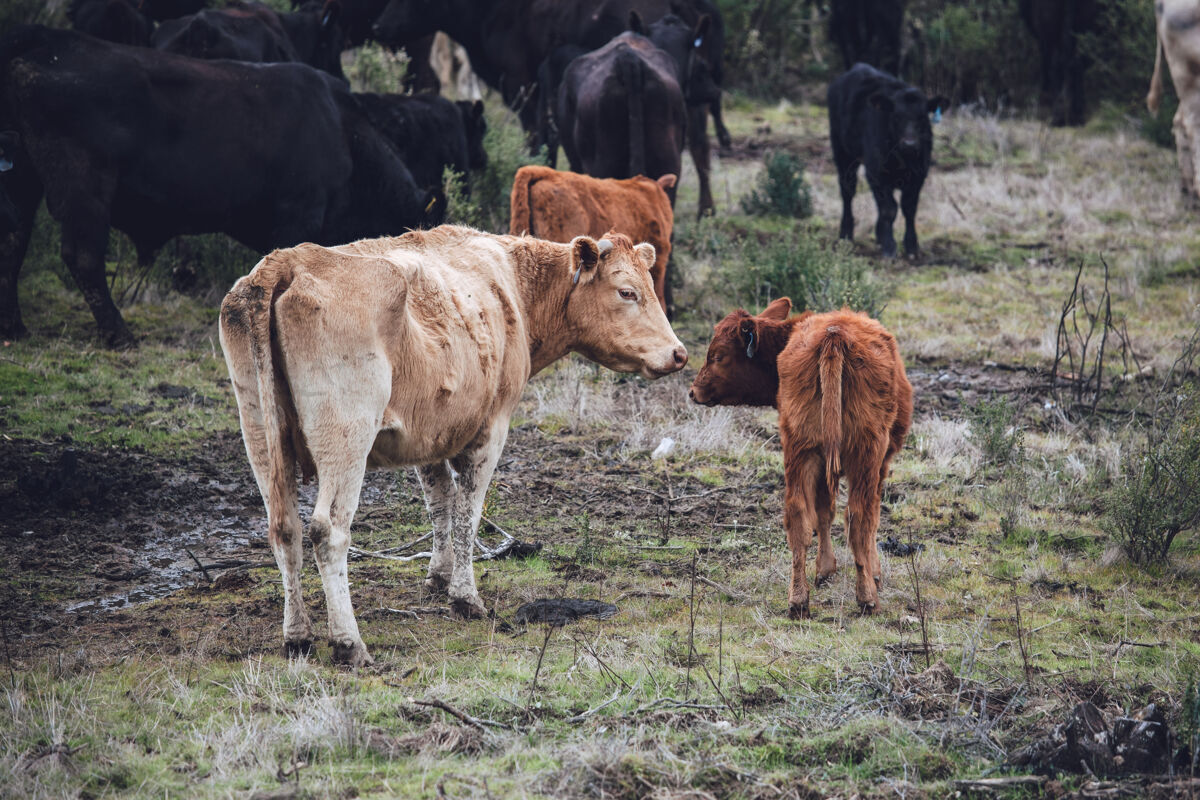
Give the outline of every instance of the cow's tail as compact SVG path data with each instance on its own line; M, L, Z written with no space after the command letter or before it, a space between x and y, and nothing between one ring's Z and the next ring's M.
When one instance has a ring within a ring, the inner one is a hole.
M843 400L842 393L844 360L848 343L842 330L836 326L829 326L819 346L819 380L821 392L821 410L822 442L826 465L826 479L831 495L836 496L841 467L840 456L842 433Z
M551 168L540 166L524 166L518 170L515 176L510 198L510 224L509 233L513 235L528 234L534 237L531 192L534 183L545 176L547 172L554 173Z
M258 476L263 486L270 521L280 520L288 513L285 505L295 473L297 451L293 437L299 434L297 416L277 339L275 319L277 301L291 283L291 269L276 252L265 257L250 275L240 280L222 304L220 327L222 344L235 387L241 392L256 390L262 425L263 442L251 442L250 431L245 431L248 450L260 444L266 448L267 474ZM304 466L305 478L311 474L311 460L306 458ZM250 401L239 396L239 407L244 410Z
M628 106L629 170L628 177L646 173L645 141L646 137L644 114L644 76L641 62L631 55L621 60L622 85L626 93Z
M1161 39L1156 29L1156 52L1155 65L1146 102L1148 110L1152 113L1158 112L1163 91L1163 80L1162 75L1164 48Z

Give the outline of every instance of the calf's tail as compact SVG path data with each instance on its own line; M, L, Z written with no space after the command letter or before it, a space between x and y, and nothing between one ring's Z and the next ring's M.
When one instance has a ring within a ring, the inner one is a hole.
M840 450L842 435L843 400L842 395L843 371L847 342L841 329L836 326L829 326L819 346L819 379L821 394L822 444L826 462L826 479L831 495L836 496L840 472Z
M510 198L510 223L509 234L514 235L528 234L535 235L533 227L531 192L534 183L545 176L545 172L555 172L547 167L526 166L519 169L515 176Z

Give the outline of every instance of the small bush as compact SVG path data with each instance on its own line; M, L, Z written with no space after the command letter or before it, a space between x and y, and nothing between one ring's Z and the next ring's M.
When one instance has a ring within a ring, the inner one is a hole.
M767 154L764 159L764 170L759 174L755 189L741 199L742 210L747 214L755 216L777 215L786 217L803 218L811 216L813 210L811 188L806 178L803 162L794 154L782 151Z
M1146 443L1133 462L1126 465L1125 474L1109 492L1104 505L1103 526L1132 561L1142 565L1166 561L1173 542L1180 532L1200 527L1200 403L1195 385L1179 389L1182 407L1165 426L1151 425Z
M774 297L789 296L796 308L823 312L848 307L878 319L889 299L891 288L876 278L867 261L853 254L847 245L838 243L831 246L806 232L791 232L773 236L765 247L752 237L742 248L742 258L725 263L724 273L740 303L748 307L761 308Z
M1001 395L992 399L982 399L977 403L965 409L970 428L970 435L980 450L984 466L1003 468L1023 460L1024 450L1023 433L1016 421L1017 407L1005 396Z
M484 145L488 158L487 166L475 174L465 177L448 169L444 174L444 188L448 202L447 222L471 226L480 230L496 233L507 233L510 221L510 195L515 174L520 167L531 164L545 164L544 153L530 156L524 134L509 112L503 120L488 116Z
M354 92L397 93L403 91L403 83L409 66L409 57L401 50L393 50L377 43L369 42L354 50L353 58L343 70Z

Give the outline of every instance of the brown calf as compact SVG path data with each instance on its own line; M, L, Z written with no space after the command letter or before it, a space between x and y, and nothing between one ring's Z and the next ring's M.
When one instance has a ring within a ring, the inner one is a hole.
M673 213L666 190L674 186L677 177L672 173L654 180L640 175L627 179L601 179L571 172L562 172L543 166L524 166L516 173L511 195L510 235L528 234L549 241L567 243L577 236L598 238L611 231L627 235L635 242L646 242L654 246L657 258L651 269L651 278L661 305L666 312L666 271L671 249Z
M783 298L774 301L757 318L739 309L717 324L706 361L688 393L695 402L706 405L768 405L778 407L785 466L785 526L793 557L789 604L792 618L809 617L809 591L805 571L806 557L814 529L818 532L817 585L827 580L836 570L830 535L840 477L844 475L848 482L847 533L857 570L856 597L864 615L877 610L880 567L875 540L883 482L893 456L902 447L912 421L912 390L894 339L875 319L849 310L818 314L810 312L789 319L791 300Z

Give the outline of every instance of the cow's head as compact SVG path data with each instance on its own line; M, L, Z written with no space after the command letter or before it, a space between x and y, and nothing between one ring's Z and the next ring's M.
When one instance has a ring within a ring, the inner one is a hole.
M785 345L790 328L785 322L791 310L790 298L780 298L772 302L759 316L752 316L743 309L736 310L714 326L714 334L708 348L705 363L689 389L689 396L694 402L704 405L734 405L775 406L779 382L776 359Z
M449 8L453 4L445 0L390 0L379 15L372 27L373 36L378 42L397 47L404 46L422 37L430 35L440 30L449 30L454 28L456 22L460 24L465 20L457 19L453 9Z
M566 307L566 322L570 330L573 350L602 365L619 372L636 372L651 380L679 370L687 364L687 351L671 329L654 290L649 271L655 260L654 246L645 243L634 246L627 236L610 233L598 242L586 236L577 237L570 243L571 275L572 284Z
M487 154L483 144L487 129L487 125L484 115L484 107L482 101L457 101L456 104L462 117L467 141L469 169L480 170L487 166Z
M707 104L720 98L720 89L714 77L712 62L713 55L711 29L712 25L711 18L706 14L701 15L693 26L674 13L670 13L645 28L645 35L660 49L666 52L677 65L677 74L688 105ZM630 25L635 24L632 14Z
M907 158L914 158L927 151L932 142L932 133L929 116L938 109L947 107L947 100L941 96L929 99L918 89L906 86L880 88L869 96L868 103L878 114L887 136L889 149L894 149Z

